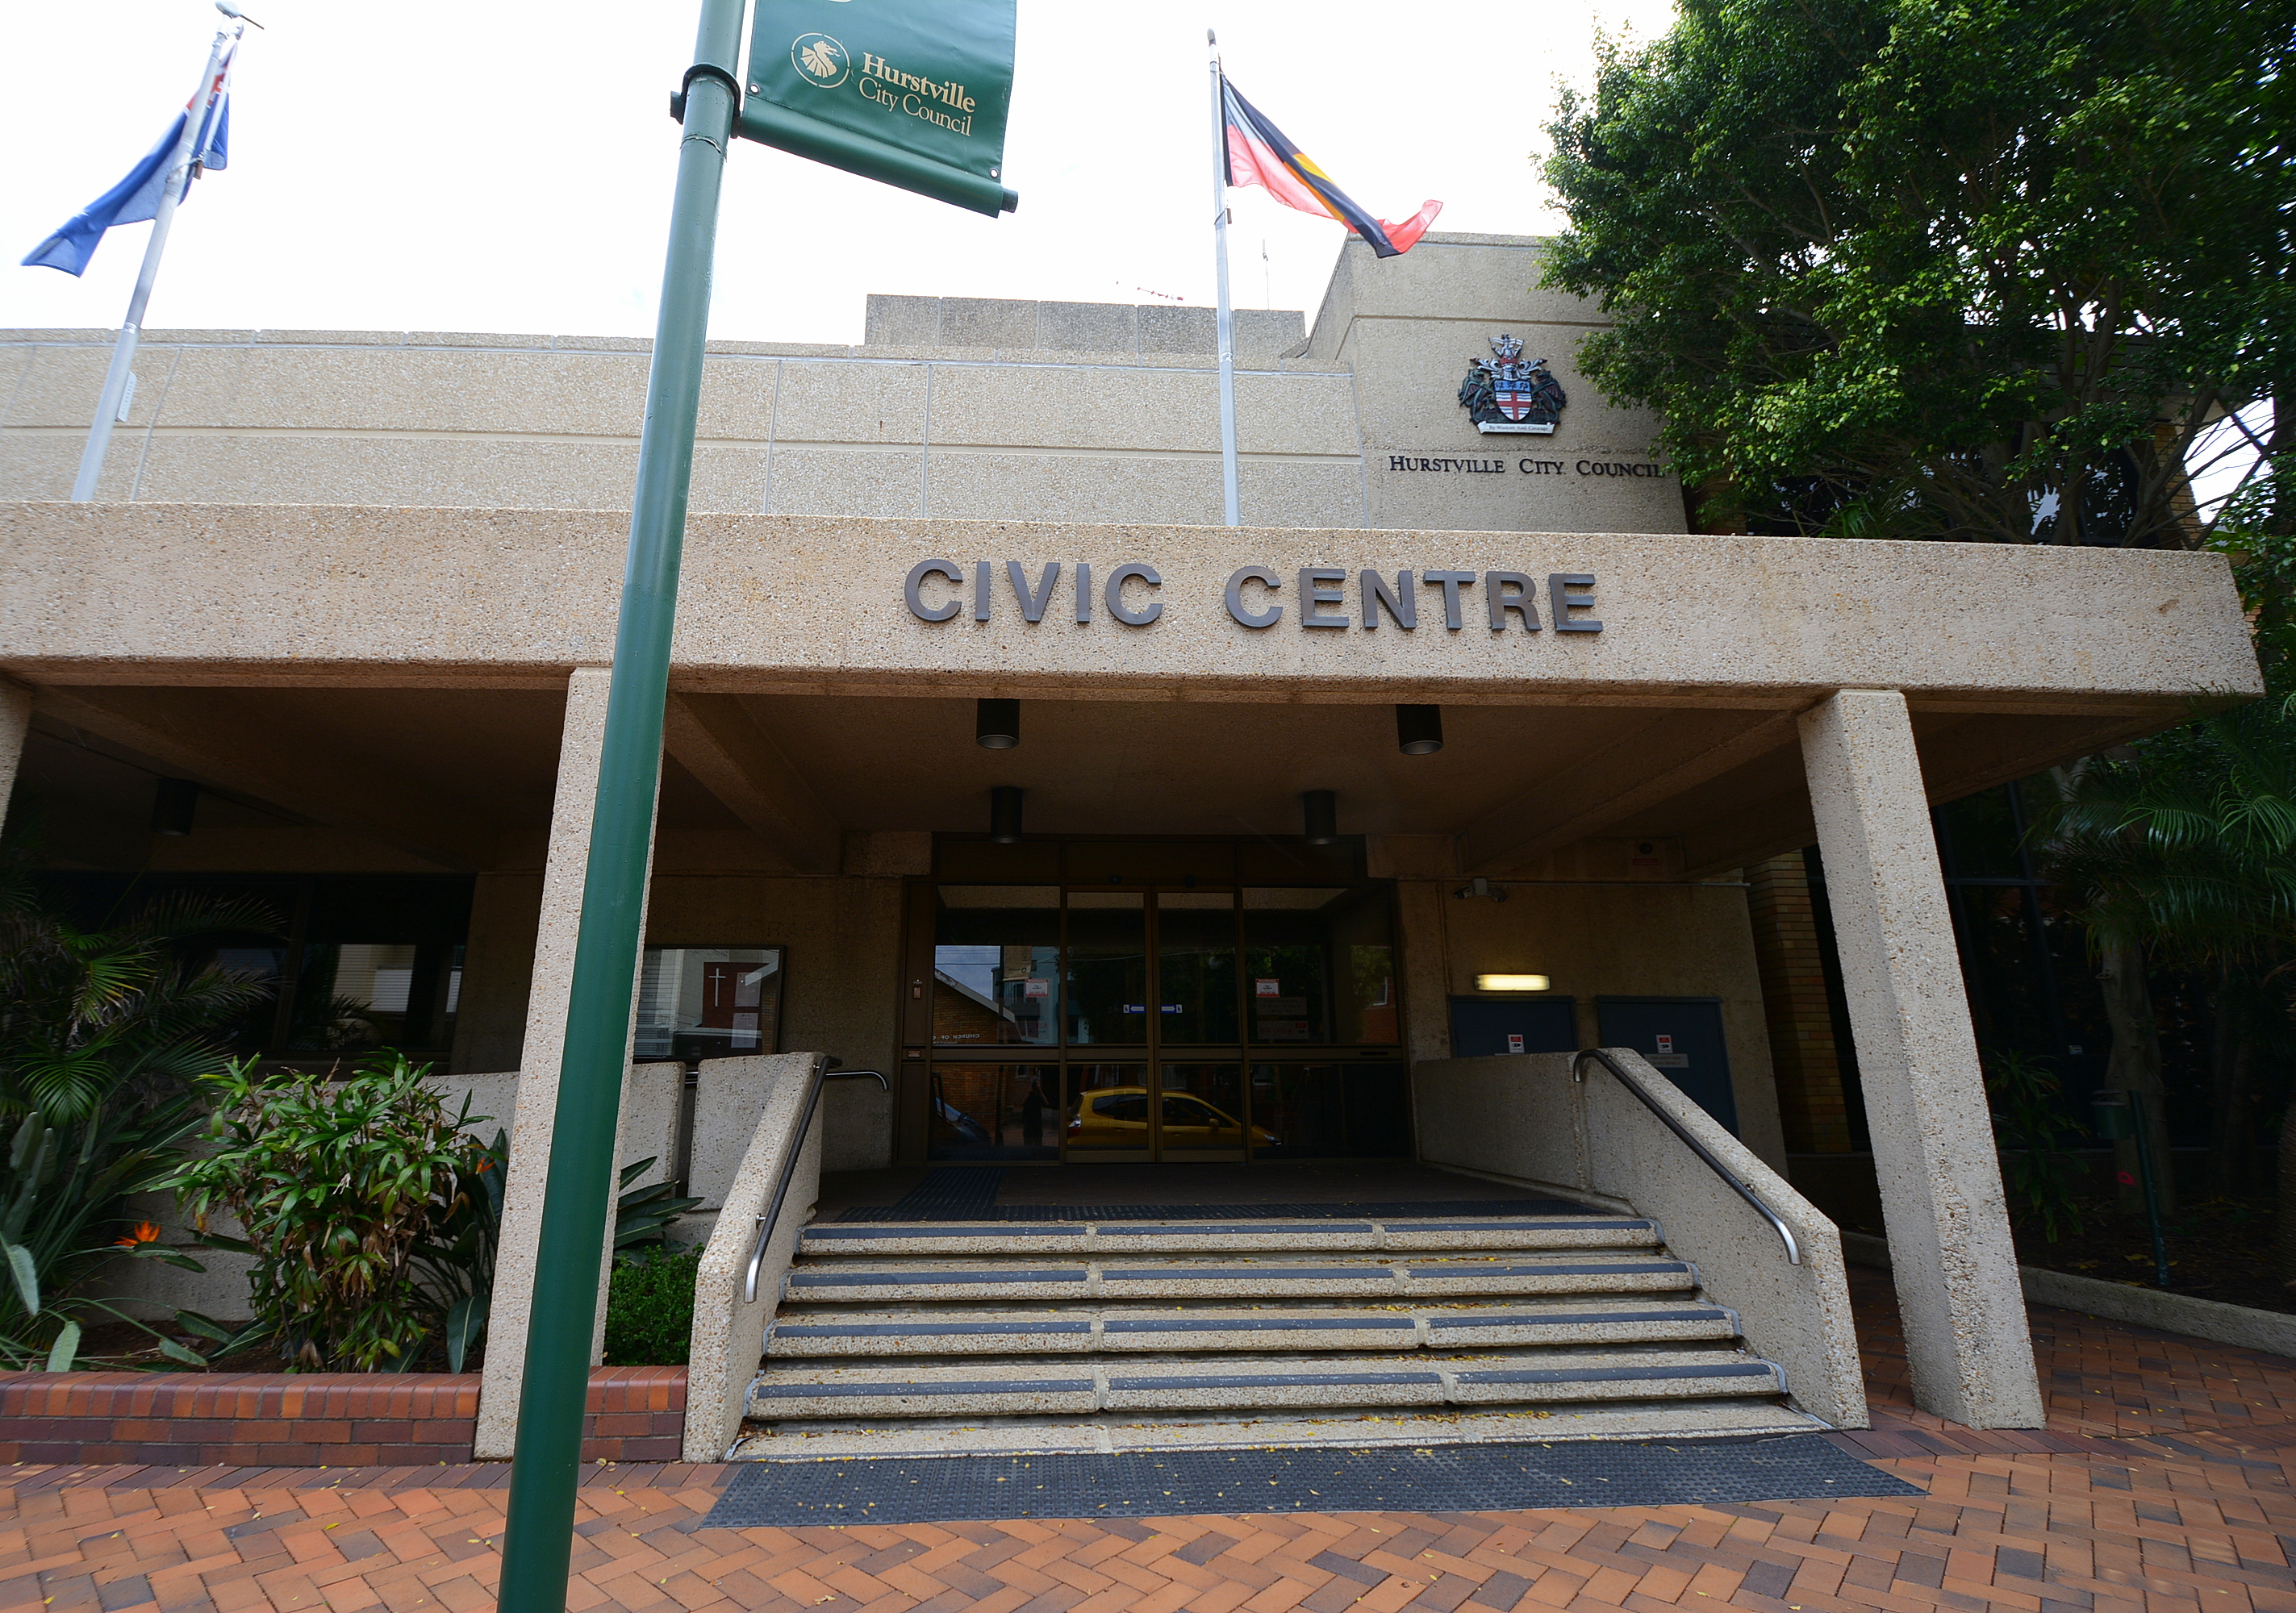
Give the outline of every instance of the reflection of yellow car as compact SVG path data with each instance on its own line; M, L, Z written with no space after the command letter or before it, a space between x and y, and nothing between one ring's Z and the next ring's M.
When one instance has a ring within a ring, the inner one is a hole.
M1069 1116L1066 1130L1069 1147L1089 1149L1145 1149L1150 1096L1144 1086L1098 1089L1081 1094L1078 1109ZM1184 1093L1162 1093L1161 1143L1168 1149L1239 1147L1244 1128L1231 1116L1197 1096ZM1260 1126L1250 1127L1254 1148L1280 1147L1278 1140Z

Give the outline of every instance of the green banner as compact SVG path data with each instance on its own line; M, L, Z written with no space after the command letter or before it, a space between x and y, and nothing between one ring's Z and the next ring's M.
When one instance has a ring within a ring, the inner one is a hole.
M1016 0L756 0L749 69L738 132L745 137L981 212L1011 211L1018 198L1002 184L1003 148L1013 68Z

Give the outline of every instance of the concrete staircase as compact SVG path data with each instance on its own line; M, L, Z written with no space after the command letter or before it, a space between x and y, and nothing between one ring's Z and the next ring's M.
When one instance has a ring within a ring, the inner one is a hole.
M1702 1294L1694 1268L1668 1255L1653 1222L1590 1215L1529 1215L1454 1219L826 1224L807 1229L769 1330L736 1455L750 1457L973 1451L1104 1450L1307 1443L1374 1444L1775 1432L1821 1426L1784 1404L1783 1373L1741 1346L1735 1315Z

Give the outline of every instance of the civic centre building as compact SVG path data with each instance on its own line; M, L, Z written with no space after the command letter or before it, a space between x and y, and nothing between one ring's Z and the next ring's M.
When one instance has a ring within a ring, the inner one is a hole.
M859 347L713 342L693 480L633 1060L693 1068L668 1148L701 1187L713 1067L808 1054L886 1079L830 1085L827 1170L934 1169L987 1304L1033 1245L990 1201L1082 1167L1447 1169L1452 1222L1365 1219L1366 1251L1594 1248L1502 1224L1498 1198L1599 1210L1633 1250L1526 1276L1515 1312L1413 1312L1424 1369L1338 1372L1342 1289L1297 1290L1332 1342L1283 1334L1289 1375L1251 1380L1256 1407L1524 1411L1559 1384L1638 1380L1645 1429L1737 1429L1711 1390L1759 1357L1765 1416L1863 1422L1834 1229L1814 1185L1862 1108L1922 1404L1964 1423L2037 1427L2041 1411L1931 808L2179 722L2195 700L2260 689L2230 574L2214 554L1790 539L1693 533L1652 415L1608 405L1576 363L1599 309L1541 290L1533 240L1439 233L1386 262L1351 242L1317 312L1236 315L1242 528L1224 527L1212 315L1198 308L871 296ZM351 332L153 332L94 503L66 503L111 333L12 331L0 348L0 779L54 889L87 905L179 886L258 896L281 924L228 954L277 980L277 1000L234 1031L246 1052L321 1061L388 1044L463 1077L554 1090L649 356L644 340ZM1221 1415L1224 1365L1133 1379L1018 1324L998 1350L948 1369L947 1416L1069 1415L1077 1428ZM688 1444L758 1438L833 1391L857 1429L903 1413L853 1354L785 1383L782 1331L732 1346L739 1404ZM1050 1282L1095 1295L1078 1339L1168 1326L1116 1301L1118 1208L1085 1216ZM896 1336L900 1316L839 1286L824 1209L783 1292L734 1322L787 1330L799 1298ZM1506 337L1561 389L1559 413L1461 405ZM1376 1256L1387 1310L1469 1291L1392 1252ZM512 1199L539 1181L547 1106L520 1102ZM1177 1307L1290 1293L1286 1265L1256 1286L1155 1289ZM1630 1339L1617 1272L1669 1274ZM1498 1364L1437 1361L1430 1342L1455 1336ZM838 1258L923 1259L863 1239ZM1800 852L1822 854L1821 926ZM1611 1048L1625 1076L1561 1055Z

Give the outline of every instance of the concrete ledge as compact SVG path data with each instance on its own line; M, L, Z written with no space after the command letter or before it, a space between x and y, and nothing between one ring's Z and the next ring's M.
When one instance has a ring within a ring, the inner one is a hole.
M2245 1347L2277 1355L2296 1357L2296 1316L2158 1290L2139 1288L2074 1274L2020 1265L2021 1290L2029 1303L2071 1310L2105 1319ZM1849 1263L1886 1270L1890 1266L1885 1239L1846 1232L1841 1234L1844 1257Z

